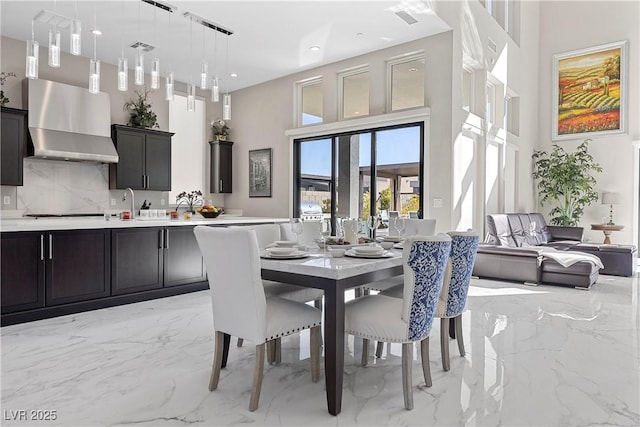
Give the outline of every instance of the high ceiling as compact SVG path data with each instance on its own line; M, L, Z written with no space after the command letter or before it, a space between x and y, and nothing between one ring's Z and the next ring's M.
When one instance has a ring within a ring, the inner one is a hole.
M97 28L102 32L97 41L97 57L105 63L116 64L123 47L132 70L135 50L129 46L137 40L158 47L146 55L148 72L150 58L157 52L163 76L171 66L177 81L198 81L204 51L211 72L214 68L221 78L231 73L237 73L237 77L225 79L231 91L318 66L446 31L448 27L429 7L433 0L317 1L241 1L159 1L177 7L176 12L170 13L138 0L18 1L1 0L0 4L1 18L1 35L20 40L31 39L31 21L42 9L73 18L75 13L82 23L82 56L93 57L93 39L90 29ZM182 15L189 12L234 32L230 37L192 22ZM47 49L49 23L35 22L35 37L43 50ZM62 50L69 52L69 29L61 29ZM416 22L409 25L399 14L410 20L412 16ZM226 65L226 48L228 42L228 71ZM310 50L315 45L320 50ZM223 90L228 87L221 82Z

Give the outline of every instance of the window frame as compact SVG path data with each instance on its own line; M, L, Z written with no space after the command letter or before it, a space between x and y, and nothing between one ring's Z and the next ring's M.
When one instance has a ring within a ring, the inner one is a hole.
M341 120L350 120L356 118L369 116L371 111L370 104L371 85L370 84L370 68L368 64L355 67L337 73L338 87L338 113ZM367 89L367 96L368 100L367 107L367 114L358 114L357 116L345 117L344 80L346 78L365 73L369 74L369 83Z
M393 66L418 60L424 60L424 71L422 76L424 81L423 90L426 90L427 85L426 76L426 53L423 51L418 51L405 54L397 57L391 58L386 61L386 86L385 93L386 95L385 106L387 113L393 113L401 111L405 111L417 108L426 108L426 95L423 91L422 105L393 110L392 108L393 92Z
M294 111L295 117L294 122L298 127L302 127L309 126L321 123L324 123L324 105L322 105L324 98L323 94L321 98L322 117L322 121L318 123L303 124L303 94L304 88L311 86L318 85L322 88L323 82L323 77L321 74L320 76L316 76L296 82L296 101L295 103L296 107Z

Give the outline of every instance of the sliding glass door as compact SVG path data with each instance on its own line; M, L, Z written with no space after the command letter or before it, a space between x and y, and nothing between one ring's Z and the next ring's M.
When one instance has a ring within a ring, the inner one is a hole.
M318 216L314 212L321 210L321 217L331 218L333 223L336 218L367 218L372 215L379 215L385 220L383 227L387 226L387 219L391 210L408 217L412 213L419 215L422 194L424 157L423 124L418 123L393 127L389 127L296 140L294 144L294 216L312 220Z

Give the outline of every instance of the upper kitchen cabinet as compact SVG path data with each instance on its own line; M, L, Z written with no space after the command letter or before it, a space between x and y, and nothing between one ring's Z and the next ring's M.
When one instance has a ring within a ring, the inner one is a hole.
M27 111L25 110L3 107L1 109L0 175L0 185L23 186L23 158L25 154L26 146L28 135L26 124Z
M110 189L124 189L129 187L135 190L144 190L167 191L171 190L171 139L174 133L147 129L137 128L121 125L112 125L112 138L119 156L119 163L110 165Z
M232 193L232 150L233 142L227 141L210 141L211 149L210 176L210 193Z

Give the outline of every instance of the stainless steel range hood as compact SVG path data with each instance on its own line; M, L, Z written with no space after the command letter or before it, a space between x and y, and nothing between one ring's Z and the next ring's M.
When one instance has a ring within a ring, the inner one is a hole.
M118 163L118 155L110 136L110 99L107 93L90 94L87 89L51 81L24 79L23 84L23 99L27 100L28 116L28 126L33 144L33 156L39 158L107 163Z

